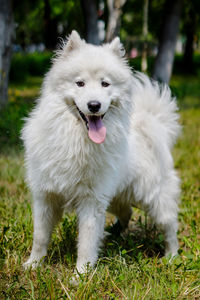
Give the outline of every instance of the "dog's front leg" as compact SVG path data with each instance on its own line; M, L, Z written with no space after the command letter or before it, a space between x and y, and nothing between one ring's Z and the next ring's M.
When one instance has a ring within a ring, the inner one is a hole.
M78 244L78 255L76 268L79 273L83 273L87 271L87 266L93 267L97 260L99 248L103 237L104 230L105 216L106 210L95 203L90 203L89 206L87 201L84 208L79 208L77 212L78 214L79 229Z
M60 219L62 215L63 210L58 198L57 201L53 202L53 198L51 199L50 195L46 195L46 193L40 193L34 193L33 213L34 219L34 224L33 245L31 254L28 260L24 263L24 267L28 269L31 265L34 268L38 266L41 260L47 253L47 249L53 228Z

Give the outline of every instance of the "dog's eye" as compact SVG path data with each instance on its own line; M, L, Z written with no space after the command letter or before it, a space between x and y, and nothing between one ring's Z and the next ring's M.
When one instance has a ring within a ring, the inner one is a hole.
M106 81L102 81L101 83L102 87L108 87L110 84L107 82Z
M85 82L83 81L77 81L76 84L78 87L84 87L85 86Z

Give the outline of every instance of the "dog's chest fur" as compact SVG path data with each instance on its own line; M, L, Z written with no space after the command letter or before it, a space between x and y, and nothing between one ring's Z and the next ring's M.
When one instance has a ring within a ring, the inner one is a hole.
M112 144L112 137L108 136L104 144L97 145L89 141L86 129L80 121L74 119L66 123L62 120L48 126L48 134L46 136L44 132L47 128L38 128L39 136L37 135L33 140L33 134L31 134L32 138L28 145L34 150L29 151L34 157L34 153L40 153L39 157L35 156L33 160L35 164L34 168L29 169L38 169L38 181L42 189L45 189L50 192L62 195L66 199L66 204L80 201L85 198L95 198L100 191L104 188L105 192L105 198L113 197L119 183L119 176L122 162L123 162L121 153L125 152L125 141L118 144ZM33 176L30 173L30 178Z

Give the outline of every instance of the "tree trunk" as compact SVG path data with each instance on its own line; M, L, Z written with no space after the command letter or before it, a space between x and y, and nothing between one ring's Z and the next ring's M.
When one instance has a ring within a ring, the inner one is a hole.
M127 0L107 0L107 2L109 13L107 30L106 35L106 42L109 42L113 40L114 38L115 37L119 35L121 20L122 8L126 1Z
M10 64L12 47L12 41L14 34L14 23L13 18L12 1L10 0L0 0L0 109L7 104L8 94L7 95L8 87L8 80Z
M160 81L168 84L171 76L173 65L175 50L177 38L179 30L180 15L181 13L182 0L166 0L165 5L165 14L162 32L161 31L161 36L158 54L155 61L153 73L153 78Z
M58 26L56 18L52 18L51 15L51 8L49 0L44 0L44 30L45 28L44 35L44 40L46 48L50 50L55 49L56 45L58 42Z
M149 0L144 0L143 15L143 33L142 31L144 41L143 44L142 54L141 67L142 72L146 72L147 70L147 56L148 46L147 42L148 30L148 10Z
M85 23L85 33L87 42L92 44L99 45L100 43L99 37L98 34L98 25L97 27L98 16L96 4L96 1L94 0L81 0L81 1L83 12Z
M186 72L191 73L194 71L193 57L194 51L194 41L196 29L197 22L196 21L196 13L194 7L190 7L190 9L188 15L188 21L186 24L186 41L183 59L183 67Z

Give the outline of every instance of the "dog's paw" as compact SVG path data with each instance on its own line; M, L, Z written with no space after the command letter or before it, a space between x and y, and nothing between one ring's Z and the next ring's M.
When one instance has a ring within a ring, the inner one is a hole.
M44 260L45 259L40 259L40 260L29 258L24 264L23 262L23 267L25 270L32 269L34 270L35 269L39 266L41 265Z
M86 277L88 274L86 270L85 269L85 273L82 269L80 273L77 269L75 270L74 271L72 277L70 279L70 284L73 286L78 286L81 280L82 282Z
M167 262L172 263L179 255L177 251L172 251L174 252L170 251L166 251L165 254L165 256L164 257L169 261Z
M166 247L165 250L165 257L173 257L177 255L178 253L178 245L173 246L175 247Z
M31 269L35 269L37 266L36 262L31 262L28 260L24 263L23 264L23 268L26 270Z
M80 280L80 276L77 271L74 271L74 273L70 279L69 283L73 286L75 287L79 285Z

